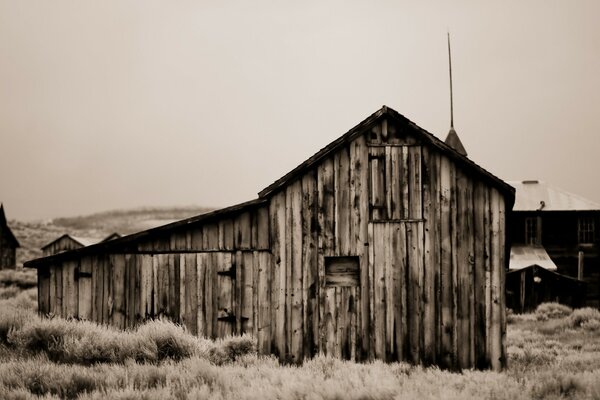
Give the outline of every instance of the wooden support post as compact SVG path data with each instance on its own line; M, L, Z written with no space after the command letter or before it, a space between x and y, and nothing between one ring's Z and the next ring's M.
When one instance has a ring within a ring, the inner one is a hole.
M584 257L584 253L583 251L579 251L578 254L578 280L582 281L583 279L583 273Z

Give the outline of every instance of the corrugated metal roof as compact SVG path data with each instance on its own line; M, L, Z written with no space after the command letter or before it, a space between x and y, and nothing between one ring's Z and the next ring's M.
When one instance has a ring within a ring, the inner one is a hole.
M554 187L542 181L532 180L524 181L506 181L516 189L516 196L513 211L583 211L600 210L600 204L559 188Z
M533 265L537 265L546 269L556 271L557 267L551 259L545 249L541 246L513 245L511 248L509 270L519 270Z

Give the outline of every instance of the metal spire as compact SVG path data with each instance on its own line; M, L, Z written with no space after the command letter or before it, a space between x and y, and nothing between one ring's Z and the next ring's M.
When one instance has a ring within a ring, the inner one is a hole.
M450 125L452 129L454 127L453 122L453 96L452 75L451 54L450 40L449 31L447 34L448 42L448 47L449 65L449 69L450 91L450 98L451 118Z
M467 153L454 128L453 113L453 96L452 75L451 58L450 39L449 32L447 33L448 41L449 70L450 86L450 110L451 114L450 129L447 137L446 138L445 143L452 147L455 151L464 156L467 156Z

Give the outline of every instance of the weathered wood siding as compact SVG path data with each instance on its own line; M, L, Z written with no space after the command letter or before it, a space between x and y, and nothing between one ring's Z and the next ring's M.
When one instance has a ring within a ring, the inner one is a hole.
M338 357L361 360L371 359L400 360L426 364L438 364L449 368L492 367L498 369L505 364L504 270L505 266L505 206L503 194L485 182L473 179L445 154L428 146L384 121L273 196L270 207L274 279L271 301L274 325L270 351L291 362L321 352ZM360 265L360 279L356 286L326 286L326 257L356 256Z
M184 324L192 333L212 338L248 332L257 336L260 353L274 353L283 360L295 363L319 353L355 360L403 360L423 364L437 364L449 368L492 367L499 370L505 363L504 271L505 267L505 196L487 181L475 179L448 152L422 142L406 128L382 121L331 154L273 193L265 205L194 225L184 225L138 242L117 254L93 255L39 269L40 311L66 316L74 316L127 328L153 317L164 316Z

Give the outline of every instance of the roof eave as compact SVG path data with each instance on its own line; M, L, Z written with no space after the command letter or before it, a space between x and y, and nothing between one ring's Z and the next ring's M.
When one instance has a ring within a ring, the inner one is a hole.
M131 249L126 246L136 243L136 241L178 229L182 229L187 226L201 222L209 222L214 219L227 214L241 213L247 209L257 207L267 202L267 199L261 199L259 198L221 209L202 214L196 216L129 235L105 242L101 242L88 246L48 256L30 260L24 263L24 267L29 268L38 268L56 261L59 261L84 254L93 254L108 250L126 251Z

